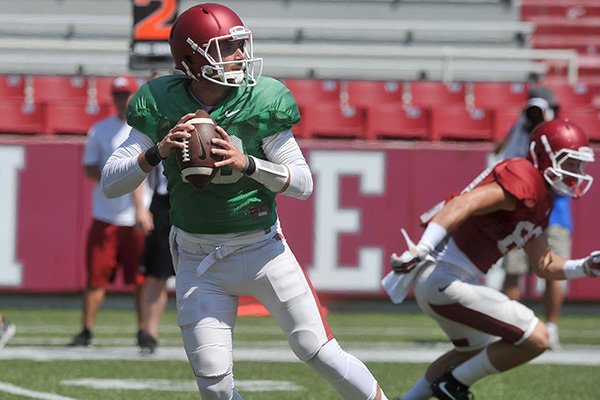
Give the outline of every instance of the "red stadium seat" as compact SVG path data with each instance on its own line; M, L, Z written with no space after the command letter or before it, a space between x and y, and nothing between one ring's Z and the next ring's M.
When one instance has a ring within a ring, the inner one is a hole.
M2 101L0 104L0 133L33 134L39 134L43 133L44 121L44 105L39 103L32 103L20 101Z
M409 95L410 99L407 103L415 106L432 109L439 106L458 105L464 106L465 102L465 85L458 82L452 82L448 83L436 81L414 81L403 83L406 85L404 89Z
M493 140L492 119L492 114L486 110L477 108L470 110L463 107L440 107L432 110L431 123L432 140L446 139L457 140Z
M367 81L351 80L342 84L342 94L347 93L347 101L349 105L360 107L367 107L374 106L385 103L397 103L402 101L402 83L397 81Z
M341 106L337 103L321 103L303 107L300 109L303 120L302 123L304 132L303 137L308 138L365 138L365 110L361 108L357 108L349 106Z
M522 111L522 108L501 108L493 111L493 140L498 141L505 137L508 133L510 129L518 119Z
M9 99L23 99L27 96L26 88L31 88L33 84L33 76L15 75L0 75L0 98L4 100Z
M45 108L45 126L44 130L46 134L72 134L85 135L91 126L100 120L112 114L112 109L110 104L99 104L95 106L89 103L83 102L62 102L60 103L49 103Z
M470 87L469 94L472 94L472 104L476 107L490 109L519 108L524 106L528 97L528 89L526 84L518 82L513 83L509 82L474 82Z
M289 88L299 107L309 106L315 104L320 104L326 102L340 102L340 87L339 82L332 80L302 79L287 79L282 82Z
M96 90L97 101L100 103L112 103L112 84L115 78L114 76L92 76L88 78L90 88L95 88Z
M429 129L429 110L416 107L405 106L400 103L387 103L383 104L375 104L367 109L366 135L368 139L375 140L380 138L385 139L428 139Z
M590 108L578 111L575 110L569 113L565 113L562 117L567 118L583 128L589 137L590 141L599 142L600 140L600 110L596 109Z
M48 103L67 100L68 101L86 101L88 93L87 77L78 75L76 76L54 76L38 75L33 77L34 97L36 101Z
M541 86L549 88L554 92L556 100L561 106L567 108L573 105L582 105L591 106L593 102L593 99L596 94L591 87L584 83L579 83L572 85L566 82L550 81L541 82Z
M554 16L540 16L536 17L530 17L529 21L534 23L535 26L534 35L541 34L577 35L600 35L600 24L597 18L590 18L568 19L562 16L558 17Z

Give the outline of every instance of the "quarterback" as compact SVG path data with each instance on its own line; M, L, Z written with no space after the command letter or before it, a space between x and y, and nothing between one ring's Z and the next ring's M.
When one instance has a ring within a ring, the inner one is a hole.
M419 242L399 256L393 254L391 258L392 269L398 274L406 276L416 274L415 297L421 309L438 323L455 347L434 361L420 380L403 396L403 400L429 399L433 395L440 399L470 399L469 386L485 376L505 371L530 361L544 352L549 347L547 327L523 304L511 300L500 292L480 284L486 273L496 261L513 248L523 248L531 261L534 272L542 278L558 280L600 275L600 252L596 251L586 258L575 260L565 260L551 251L544 233L553 205L553 192L578 198L589 189L593 179L584 170L586 164L594 161L594 154L582 129L568 120L556 120L539 124L531 134L529 158L512 158L499 163L478 178L462 192L448 200L432 218L423 217L428 224Z
M102 175L103 189L107 196L115 197L134 189L159 162L163 163L171 199L171 230L170 243L175 272L178 320L186 352L202 399L242 399L234 386L232 337L236 319L239 296L253 295L269 310L285 334L295 355L331 384L343 399L387 399L375 379L363 363L340 348L320 310L317 296L286 242L279 225L275 200L278 193L300 199L309 198L313 185L310 170L290 130L301 119L295 100L285 86L275 79L261 77L262 59L254 57L251 32L233 11L219 4L207 3L189 8L175 20L170 35L170 47L178 74L154 79L139 89L128 108L127 118L132 130L129 137L108 161ZM182 180L173 151L184 146L181 139L188 138L194 127L189 121L197 109L205 109L216 122L221 138L212 142L221 147L210 150L223 159L215 164L220 171L205 189L198 190Z

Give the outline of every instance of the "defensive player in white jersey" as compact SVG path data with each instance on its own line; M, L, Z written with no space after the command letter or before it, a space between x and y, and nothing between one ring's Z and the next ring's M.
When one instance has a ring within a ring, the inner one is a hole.
M232 334L235 323L239 296L250 295L258 299L272 314L285 334L294 353L331 384L344 399L386 399L376 380L363 363L340 348L320 310L317 296L282 235L276 211L275 197L277 193L305 200L313 191L310 171L290 129L300 120L297 106L289 91L277 80L261 76L262 59L253 57L251 33L233 11L219 4L207 3L190 8L177 17L170 34L170 46L176 67L182 74L157 78L143 85L129 105L127 119L133 129L128 140L110 158L102 174L103 191L112 198L132 190L162 160L171 198L171 247L175 270L178 317L187 356L194 372L202 399L241 399L233 380ZM198 108L206 109L217 123L222 139L213 140L223 148L212 150L225 159L217 164L220 172L205 189L199 191L182 180L173 154L194 127L188 122Z
M499 163L470 188L446 202L429 223L418 244L398 256L392 255L392 268L399 274L416 274L415 297L421 309L439 324L455 347L433 362L415 386L403 396L403 400L428 399L433 395L440 399L470 399L469 386L485 376L505 371L530 361L548 349L548 333L545 325L524 305L481 283L490 267L509 250L522 247L528 255L535 273L544 278L560 280L600 275L600 252L594 252L586 258L565 260L551 251L544 233L553 204L553 191L577 198L584 194L592 183L592 177L584 172L585 164L594 161L594 154L582 129L567 119L541 123L531 134L529 157L508 159ZM493 336L501 338L492 343Z

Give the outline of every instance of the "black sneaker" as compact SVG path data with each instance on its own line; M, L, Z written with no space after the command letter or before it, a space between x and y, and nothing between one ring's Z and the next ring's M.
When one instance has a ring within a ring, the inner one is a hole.
M146 355L149 354L153 354L158 346L158 342L156 338L144 331L141 330L137 332L137 344L140 349L140 354Z
M3 319L1 324L0 322L0 349L4 347L9 340L13 337L16 331L16 326L5 319Z
M469 387L461 383L450 373L446 373L437 379L431 384L431 388L436 398L443 400L470 400L474 399L473 394L469 391Z
M86 328L84 328L81 332L76 335L67 345L67 346L74 347L87 347L91 345L92 343L93 336L91 332L91 331Z

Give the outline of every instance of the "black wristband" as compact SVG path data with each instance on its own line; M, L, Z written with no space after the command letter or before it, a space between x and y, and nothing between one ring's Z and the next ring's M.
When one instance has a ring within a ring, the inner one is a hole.
M253 157L249 156L247 157L248 161L248 165L244 171L244 174L248 176L252 175L256 170L256 165L254 160Z
M158 151L158 146L157 144L146 150L146 151L144 155L145 160L153 167L157 165L163 160L160 156L159 149Z

